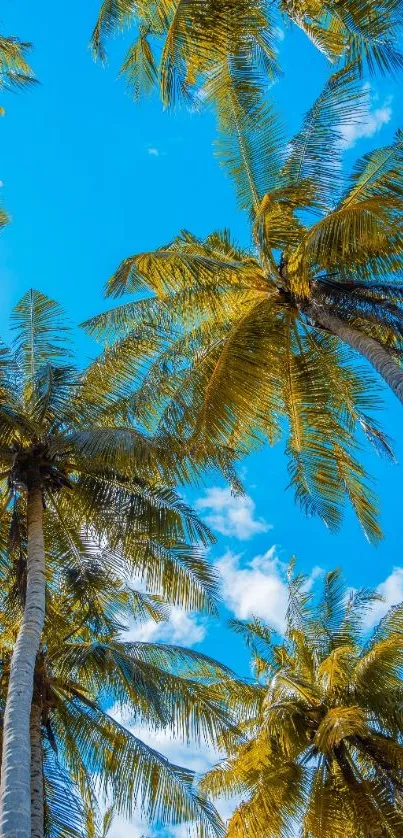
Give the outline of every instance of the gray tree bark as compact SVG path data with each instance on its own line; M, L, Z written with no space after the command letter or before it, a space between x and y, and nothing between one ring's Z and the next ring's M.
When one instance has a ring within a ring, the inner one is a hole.
M41 727L41 708L34 702L31 709L30 730L31 758L31 838L43 838L44 834L44 790L43 767L43 757Z
M312 303L305 311L315 324L326 329L364 357L380 375L389 386L402 404L403 402L403 370L396 361L378 341L363 334L339 318L333 315L320 305Z
M35 666L45 615L45 554L44 549L42 493L38 482L28 490L27 509L28 543L26 605L16 644L12 656L8 691L4 719L0 811L0 838L31 838L30 747L30 720Z

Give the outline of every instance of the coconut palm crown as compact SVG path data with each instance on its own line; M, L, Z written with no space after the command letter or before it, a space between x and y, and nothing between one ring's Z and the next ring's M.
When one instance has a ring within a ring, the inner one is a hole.
M402 68L402 55L399 51L399 35L401 24L401 6L399 0L348 0L344 2L316 0L280 0L272 4L266 0L212 0L201 3L197 0L103 0L92 38L92 46L97 57L105 58L105 43L110 35L132 26L137 30L136 38L129 48L121 70L135 99L157 85L165 104L175 103L180 98L193 105L204 102L211 77L217 78L213 100L219 104L230 101L252 82L260 84L262 92L279 73L277 48L280 26L291 24L301 29L332 62L345 55L347 62L356 62L360 68L364 63L370 71L393 72Z
M393 607L373 630L369 631L370 609L379 598L368 590L347 591L338 570L325 575L322 597L313 597L307 578L295 575L290 567L289 596L284 635L280 637L257 618L247 623L234 621L233 626L247 641L252 650L255 672L258 676L251 712L243 717L243 732L230 745L228 758L211 770L202 781L202 788L215 796L236 796L242 800L231 819L226 834L230 838L258 835L264 838L284 838L290 834L308 838L381 838L397 838L403 831L403 767L402 666L403 608L401 604Z
M0 349L0 504L6 521L12 511L13 537L26 532L27 555L24 612L12 657L3 729L1 836L13 835L17 827L21 836L31 836L29 724L36 658L39 651L45 617L46 557L51 552L62 564L80 566L83 557L95 555L127 581L137 574L149 587L150 591L188 609L214 610L215 577L203 558L203 544L210 543L210 533L174 491L171 483L185 474L181 466L179 475L174 454L167 439L145 438L128 416L112 415L115 400L121 404L122 390L128 386L118 374L113 381L101 372L97 360L81 373L73 367L69 356L71 340L60 306L37 291L28 292L13 311L12 324L16 335L12 350Z
M347 183L342 167L344 126L362 118L365 93L354 69L346 68L333 75L303 122L300 132L287 144L274 108L268 104L263 111L251 87L249 116L240 108L234 121L232 107L222 108L219 154L235 183L240 206L251 216L252 248L236 246L227 230L215 232L202 240L185 231L166 246L125 259L106 288L111 296L147 290L147 295L88 321L87 328L113 345L104 356L127 370L129 356L139 389L131 407L139 419L165 432L174 430L191 445L202 439L248 452L265 439L272 443L286 434L290 476L297 498L308 513L320 515L332 528L339 525L344 499L350 500L369 539L379 538L374 499L358 457L363 435L389 456L390 444L371 414L371 408L379 406L376 383L368 368L357 365L361 355L371 363L403 399L403 373L401 369L403 284L397 278L402 266L403 139L399 132L393 143L359 159Z

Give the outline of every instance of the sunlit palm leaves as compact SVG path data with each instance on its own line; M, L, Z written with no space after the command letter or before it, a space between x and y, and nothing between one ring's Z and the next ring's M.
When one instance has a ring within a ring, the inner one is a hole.
M27 61L26 55L29 50L31 45L13 37L6 37L0 34L0 90L8 90L21 87L34 82L34 75L32 70ZM0 108L0 114L4 113L3 108Z
M362 117L366 97L356 71L349 66L332 77L308 114L299 133L287 145L274 111L249 115L228 101L220 112L220 154L236 185L240 206L251 213L253 248L245 251L234 244L227 230L200 240L185 231L166 247L125 259L107 285L109 294L153 292L89 321L89 329L108 343L101 363L120 377L131 376L138 392L123 404L144 428L187 440L190 451L214 444L240 452L249 451L266 439L273 443L286 435L290 477L298 499L307 512L318 514L333 528L339 524L343 499L349 498L369 538L379 538L374 499L359 458L362 433L382 452L391 455L390 444L371 415L378 402L375 383L367 370L351 362L349 350L355 334L365 345L354 345L391 382L391 378L366 349L365 340L371 335L385 365L401 377L398 359L401 351L402 291L393 276L402 263L402 243L399 223L403 194L402 143L400 133L392 145L369 154L357 164L348 184L342 174L343 126ZM337 316L335 328L324 322L325 315ZM350 328L347 338L340 330Z
M274 23L269 19L264 3L260 0L254 3L244 0L234 4L224 0L215 3L185 2L163 2L134 4L130 2L112 2L107 1L101 5L99 17L93 33L92 43L96 55L105 57L105 40L115 30L137 23L138 31L137 38L127 53L122 69L135 98L156 84L160 86L162 98L167 104L183 96L188 102L194 103L196 92L208 77L219 65L231 59L248 74L252 72L262 82L267 73L271 78L278 72L274 43Z
M327 3L317 0L283 0L273 5L266 0L238 0L235 4L229 0L155 0L151 2L127 0L103 0L92 38L94 53L104 59L106 40L115 32L133 26L137 29L136 39L130 47L123 64L122 71L135 98L157 85L166 105L182 97L193 104L204 99L204 84L215 76L218 82L215 88L215 101L222 107L228 94L228 69L238 76L238 87L246 94L251 83L263 89L278 73L276 45L280 25L294 24L301 28L317 47L333 62L343 56L360 67L364 62L372 71L392 72L402 67L402 56L398 49L398 35L400 23L400 5L398 0L349 0L343 4L334 1Z
M325 576L322 596L319 601L308 593L307 578L290 576L289 603L284 637L280 638L257 620L244 624L235 622L234 627L247 638L252 649L254 666L261 679L256 688L255 715L243 715L244 735L233 741L228 758L206 775L201 785L215 797L241 795L243 801L229 822L227 835L233 838L256 835L266 838L282 838L295 833L311 838L378 835L399 836L403 827L402 787L403 753L403 721L400 710L402 690L402 607L394 607L366 640L367 611L376 598L369 590L347 591L337 570Z

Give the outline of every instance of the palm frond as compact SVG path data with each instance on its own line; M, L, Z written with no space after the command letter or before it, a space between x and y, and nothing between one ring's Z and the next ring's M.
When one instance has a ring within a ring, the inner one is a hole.
M67 343L68 339L68 330L63 312L58 304L38 291L30 290L15 307L12 316L12 327L15 332L14 347L16 357L21 366L27 386L33 387L36 376L43 365L55 363L68 355L69 351Z
M84 808L77 789L49 743L45 743L44 752L44 767L45 805L45 838L59 838L63 835L67 838L83 838L85 826L85 815Z
M104 41L116 28L121 29L131 21L135 11L135 5L132 0L104 0L101 5L97 20L92 35L91 45L95 55L105 60L105 54Z
M343 126L358 123L362 120L365 103L365 95L356 67L346 66L331 76L314 104L304 118L301 130L290 141L287 151L287 158L282 174L286 181L293 184L301 180L312 184L316 200L322 204L323 208L332 206L338 190L343 183L344 176L342 166L343 142Z
M127 82L128 88L135 101L142 96L148 94L152 88L156 86L158 82L158 70L154 54L149 39L147 30L141 31L136 41L130 46L121 69L121 75L125 77Z
M240 208L256 214L264 195L276 185L281 162L283 135L282 128L274 106L266 103L262 100L260 86L252 77L245 76L244 69L234 60L217 65L216 70L207 83L205 88L206 98L214 100L217 104L219 135L217 142L217 154L233 180L237 193Z
M0 88L7 90L15 88L21 88L35 82L34 73L27 60L27 54L31 48L31 44L24 42L14 37L6 37L0 34Z
M335 268L339 270L345 266L349 268L362 264L386 250L389 239L394 237L397 219L402 208L403 182L402 158L403 142L401 132L397 132L394 144L370 153L357 162L352 175L352 184L334 210L310 229L293 257L295 264L302 259L329 271Z

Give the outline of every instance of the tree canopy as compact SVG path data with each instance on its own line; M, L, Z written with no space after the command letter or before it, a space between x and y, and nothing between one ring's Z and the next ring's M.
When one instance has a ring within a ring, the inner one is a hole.
M402 207L402 140L399 133L394 143L359 160L347 184L342 170L343 124L361 118L365 94L355 69L349 67L334 74L304 120L300 131L287 144L275 108L258 104L247 115L228 100L220 115L219 155L235 183L240 206L250 213L252 248L239 248L228 231L214 232L203 241L185 231L166 246L125 259L107 285L108 294L115 297L129 291L141 296L87 322L87 329L107 342L103 363L112 363L126 375L130 367L139 390L130 405L134 415L147 427L182 436L193 450L207 441L246 452L267 440L272 444L285 435L291 483L306 512L320 515L332 528L339 525L343 501L350 500L368 537L375 540L381 535L376 519L376 502L360 461L362 433L385 455L392 456L390 443L371 413L379 404L379 388L370 372L351 355L352 332L362 356L371 360L365 339L375 346L381 362L374 366L383 373L383 364L400 385L402 285L395 277L402 264L402 243L399 219ZM342 327L351 329L346 339Z

